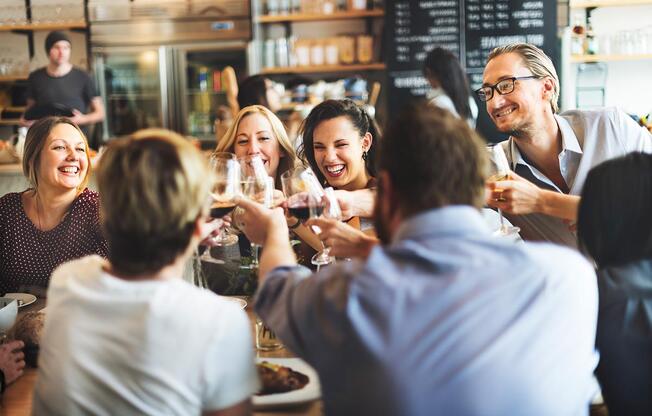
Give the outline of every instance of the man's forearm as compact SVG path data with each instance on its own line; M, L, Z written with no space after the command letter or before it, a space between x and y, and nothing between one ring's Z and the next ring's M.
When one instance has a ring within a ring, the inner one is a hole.
M259 271L259 278L261 282L268 273L277 267L282 266L291 266L297 264L295 255L290 244L289 237L289 232L287 226L273 225L268 232L265 243L260 262Z
M579 196L565 194L546 190L542 190L539 204L538 211L544 214L563 219L575 221L577 220L577 214L580 200Z

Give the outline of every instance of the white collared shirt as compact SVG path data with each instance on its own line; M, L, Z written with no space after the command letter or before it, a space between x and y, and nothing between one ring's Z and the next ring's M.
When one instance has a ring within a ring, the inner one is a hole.
M617 108L606 108L592 111L571 110L555 116L562 137L562 149L558 156L561 174L569 188L569 195L580 195L589 170L604 161L624 155L633 151L652 153L652 135L644 128L640 126L629 116ZM521 236L527 240L545 240L577 248L577 237L561 219L543 214L536 213L524 215L505 215L511 222L521 228ZM504 143L507 156L514 172L542 188L558 192L562 192L552 181L524 158L512 137Z

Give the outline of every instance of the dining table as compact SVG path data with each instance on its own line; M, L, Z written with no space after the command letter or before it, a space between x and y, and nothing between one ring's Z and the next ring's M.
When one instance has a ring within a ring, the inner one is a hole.
M0 415L7 416L26 416L31 414L33 391L37 378L37 368L26 368L22 376L7 387L0 401ZM253 414L259 416L275 416L288 415L315 416L323 414L323 407L321 399L309 402L285 407L280 406L270 410L254 410ZM296 357L292 352L284 347L271 351L255 351L256 358L292 358ZM21 307L18 316L31 311L39 311L47 305L45 299L40 298L32 304ZM247 305L245 309L249 318L252 338L255 342L255 317L251 300L247 299Z

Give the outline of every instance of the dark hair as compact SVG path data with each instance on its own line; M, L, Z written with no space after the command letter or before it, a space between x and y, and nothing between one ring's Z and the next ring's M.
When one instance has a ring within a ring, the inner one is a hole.
M433 78L437 79L441 87L452 101L457 112L462 119L467 119L471 117L471 111L469 103L470 91L466 74L462 68L456 56L451 52L438 46L429 53L424 63L423 74L428 78Z
M467 122L454 116L450 112L420 101L409 105L390 123L380 144L379 155L379 171L387 172L400 201L400 205L404 215L411 215L424 211L449 205L469 205L479 208L483 205L485 179L488 165L484 142L476 132L470 128Z
M237 101L241 109L251 105L262 105L269 108L269 104L267 100L267 83L266 85L267 78L262 75L255 75L249 77L242 81L238 89Z
M350 99L336 100L330 100L324 101L311 110L307 118L303 121L299 132L302 136L302 143L298 150L298 155L304 162L308 164L315 173L322 184L327 185L326 179L321 172L315 159L313 146L314 140L314 131L321 122L342 116L347 117L358 132L362 136L369 132L372 137L371 145L367 152L365 163L365 167L372 177L376 177L376 144L380 139L381 134L380 129L374 119L370 117L366 111Z
M652 155L638 152L634 152L624 156L604 162L590 170L585 182L579 207L577 227L580 248L592 257L600 268L620 265L645 258L652 259Z

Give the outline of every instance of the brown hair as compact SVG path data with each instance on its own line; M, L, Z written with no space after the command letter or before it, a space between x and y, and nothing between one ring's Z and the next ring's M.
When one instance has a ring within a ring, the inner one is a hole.
M389 126L379 146L379 171L386 171L401 201L401 208L406 216L449 205L470 205L479 209L483 204L484 196L484 186L488 163L483 141L467 122L454 116L448 111L422 103L409 105Z
M280 159L279 166L277 172L277 178L274 178L277 189L280 189L280 176L285 172L294 168L298 164L298 159L294 148L280 119L269 109L261 105L251 105L240 110L228 130L218 141L215 152L234 152L236 135L240 122L246 117L252 114L260 114L267 118L272 128L272 132L278 142L282 152L284 153L285 157Z
M53 129L60 124L68 124L74 127L80 134L84 142L86 158L87 158L87 171L78 188L80 192L86 187L90 177L91 171L91 162L87 138L77 125L65 117L47 117L38 120L29 128L25 140L22 164L23 173L26 177L34 190L37 190L38 186L39 166L41 153Z
M494 48L489 55L487 61L488 62L500 55L508 53L514 53L520 56L526 66L534 76L542 79L547 78L553 80L553 90L550 102L553 113L559 113L558 101L560 92L559 79L556 71L551 59L539 48L531 44L523 43L514 43Z
M205 159L194 146L178 134L162 129L147 129L136 132L132 136L111 142L103 156L97 175L101 204L101 222L109 247L109 260L116 270L126 275L138 275L155 272L170 264L187 249L194 231L197 218L206 215L212 178Z

